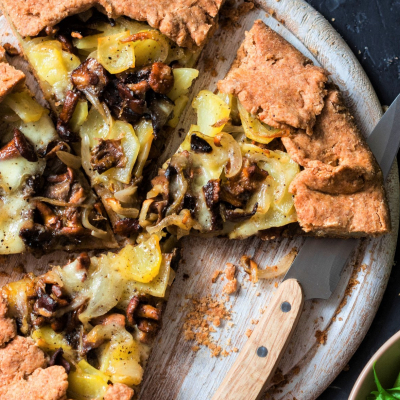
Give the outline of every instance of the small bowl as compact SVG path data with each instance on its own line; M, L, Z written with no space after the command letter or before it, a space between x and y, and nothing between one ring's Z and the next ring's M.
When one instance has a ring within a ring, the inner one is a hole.
M399 331L383 344L366 365L357 380L351 392L348 400L365 400L370 393L377 390L374 378L373 369L373 364L376 362L375 368L380 382L385 389L393 387L393 385L400 371L400 331Z

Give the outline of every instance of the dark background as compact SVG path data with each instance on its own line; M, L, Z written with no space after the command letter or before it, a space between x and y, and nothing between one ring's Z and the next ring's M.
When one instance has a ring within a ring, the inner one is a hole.
M356 55L370 79L383 105L389 105L400 92L400 0L306 0L328 20L342 36ZM400 251L397 249L393 268L387 289L380 307L370 329L361 345L349 363L349 371L343 371L327 390L317 400L347 400L353 386L363 368L371 357L385 341L400 329L400 261Z

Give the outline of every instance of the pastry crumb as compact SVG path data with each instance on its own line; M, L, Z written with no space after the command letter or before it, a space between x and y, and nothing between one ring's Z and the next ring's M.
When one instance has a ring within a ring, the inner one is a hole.
M233 278L233 280L231 280L224 286L223 291L224 293L229 294L227 295L233 294L237 291L238 287L238 283L236 278Z
M253 332L253 330L251 329L247 329L245 333L245 334L249 339L250 337Z
M317 330L315 334L316 339L319 344L325 345L327 340L327 333L328 332L324 331Z
M211 279L212 283L215 283L220 275L222 274L222 271L221 270L218 270L214 271L214 272Z

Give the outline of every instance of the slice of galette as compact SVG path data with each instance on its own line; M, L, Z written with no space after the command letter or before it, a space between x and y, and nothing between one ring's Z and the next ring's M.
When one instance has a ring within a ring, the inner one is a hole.
M116 253L110 253L90 258L85 252L63 267L54 267L45 274L37 277L30 273L21 280L4 285L0 292L0 398L12 393L15 400L24 399L27 391L53 391L46 396L33 399L70 400L130 400L138 391L154 338L161 325L162 309L175 274L171 266L174 255L164 245L160 245L158 236L154 235L136 246L128 245ZM15 354L13 362L7 363L19 370L14 374L4 368L8 365L3 359L10 358ZM44 387L47 375L48 387ZM28 371L25 364L29 364Z
M178 2L156 1L95 1L61 2L49 0L29 4L2 0L2 9L18 35L24 53L40 83L46 97L58 117L57 128L59 135L73 147L82 159L82 164L110 217L115 233L124 236L130 236L140 230L137 219L148 179L142 179L154 172L156 162L169 140L188 101L188 90L199 73L193 67L204 44L215 28L217 16L222 0L213 2L184 0Z
M226 78L218 83L219 94L201 91L193 103L198 115L198 124L193 126L176 154L166 163L152 182L153 188L148 194L139 217L139 224L152 234L166 228L170 233L180 236L191 234L212 235L226 235L232 238L242 238L257 235L267 238L279 235L310 234L320 236L356 237L381 235L390 231L390 220L381 171L347 108L337 87L327 82L328 72L316 66L296 49L261 21L256 21L240 48L236 59Z
M81 164L80 159L71 153L70 145L59 137L47 110L37 103L25 85L25 74L10 66L3 57L0 66L0 121L1 126L0 147L0 254L13 254L28 251L39 253L47 252L58 249L70 250L79 249L108 248L117 246L101 203L95 195L80 169Z

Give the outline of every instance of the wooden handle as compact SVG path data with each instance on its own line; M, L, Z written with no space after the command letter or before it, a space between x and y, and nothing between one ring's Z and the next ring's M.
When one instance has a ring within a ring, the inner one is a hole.
M301 314L304 299L301 287L297 280L290 279L281 283L266 311L240 353L212 399L213 400L250 400L257 399L272 377L296 326Z

